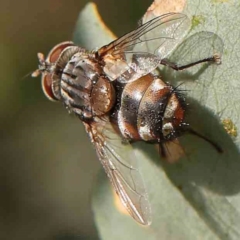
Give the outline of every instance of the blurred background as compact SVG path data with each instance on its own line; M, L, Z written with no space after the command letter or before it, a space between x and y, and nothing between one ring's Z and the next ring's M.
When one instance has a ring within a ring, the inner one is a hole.
M40 51L47 54L52 47L60 42L72 39L73 30L79 13L88 1L33 0L29 1L0 0L0 24L1 28L0 49L0 70L1 74L0 89L0 124L1 128L0 141L0 186L1 190L0 203L0 239L26 239L40 240L44 239L63 240L98 239L91 209L91 190L94 185L94 180L101 168L94 151L80 121L72 116L68 115L65 109L59 104L48 101L41 91L40 78L34 79L30 77L22 78L28 73L36 69L38 63L36 53ZM151 0L124 0L120 1L106 0L97 0L96 2L103 19L116 35L120 35L135 28L137 22L151 3Z

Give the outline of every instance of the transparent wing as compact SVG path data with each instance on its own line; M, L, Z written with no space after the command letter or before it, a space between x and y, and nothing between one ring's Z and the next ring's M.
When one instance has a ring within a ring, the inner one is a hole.
M90 125L85 125L87 131L92 139L92 141L95 146L99 159L103 166L115 190L121 201L132 217L138 222L145 225L149 225L151 222L150 206L148 200L143 181L140 173L137 167L136 158L133 150L130 143L122 143L122 139L116 134L110 124L99 121L94 123Z
M98 50L98 55L105 65L104 70L111 80L115 80L121 76L120 81L124 81L126 82L135 80L140 77L147 74L155 69L160 63L162 58L164 58L172 52L187 33L190 27L190 22L186 15L178 13L169 13L155 18L147 22L140 26L135 30L114 41Z
M211 57L216 54L220 56L221 57L223 50L224 45L222 39L216 34L211 32L203 31L202 32L198 32L192 35L182 42L177 48L171 56L170 60L175 62L179 65L185 65L203 59Z
M180 84L178 81L184 81L184 85L182 87L188 90L188 96L196 98L203 104L208 104L209 100L210 95L211 97L210 91L215 88L210 86L214 83L213 79L215 74L218 69L218 65L215 63L211 63L209 64L198 64L191 67L182 72L174 73L172 71L169 67L165 67L161 70L161 74L164 79L174 85ZM218 35L211 32L204 31L202 32L198 32L192 35L185 40L179 45L171 56L169 60L179 66L187 65L191 63L217 55L221 58L224 48L224 44L222 40Z

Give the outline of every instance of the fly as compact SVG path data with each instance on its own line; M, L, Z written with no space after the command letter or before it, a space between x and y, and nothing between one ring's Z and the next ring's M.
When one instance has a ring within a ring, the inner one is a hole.
M219 153L223 150L215 143L191 129L185 121L185 117L187 109L184 96L177 88L165 82L160 76L152 72L161 64L177 70L181 70L203 62L211 62L220 63L220 56L214 52L214 45L212 55L188 64L180 66L165 59L184 38L190 28L190 21L186 15L179 13L169 13L153 19L141 25L135 30L130 32L96 51L88 51L76 45L72 42L64 42L57 45L51 50L46 59L42 53L38 53L39 67L31 76L35 77L42 73L42 87L45 94L50 100L62 102L68 111L73 112L82 122L96 150L98 157L106 172L119 198L132 217L141 224L147 225L151 224L151 210L143 180L138 168L135 155L131 146L131 142L142 141L158 144L162 156L166 158L178 157L177 149L170 152L165 149L171 149L170 144L176 142L178 137L187 132L197 135L210 143Z

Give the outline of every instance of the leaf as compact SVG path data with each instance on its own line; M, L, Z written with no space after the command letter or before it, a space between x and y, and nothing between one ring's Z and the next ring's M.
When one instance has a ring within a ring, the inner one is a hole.
M239 116L240 112L239 75L240 44L239 40L240 14L240 3L236 0L223 1L217 0L202 1L188 0L183 10L192 20L192 28L184 42L175 50L170 59L179 62L184 61L187 49L194 41L195 32L208 31L215 33L223 40L224 46L221 66L203 65L180 72L176 72L168 68L161 68L161 74L164 80L169 81L175 85L179 82L184 82L184 88L190 91L187 92L190 111L188 118L190 125L199 132L220 145L224 151L221 155L207 142L193 135L185 135L180 138L182 144L186 152L186 157L175 164L171 164L161 161L153 147L143 143L134 144L141 172L147 188L152 209L152 225L148 227L140 226L131 218L121 211L115 200L112 190L106 176L103 172L99 175L93 196L93 209L97 226L102 239L190 239L240 239L240 161L239 152L240 138L231 136L225 131L224 127L229 129L236 134L240 127ZM112 35L100 24L93 4L89 4L80 15L74 37L76 42L91 49L102 46L113 39ZM192 51L191 58L195 59L196 52Z
M89 50L92 50L100 47L114 40L116 37L108 28L103 22L97 10L96 4L92 3L88 3L85 7L80 13L77 21L74 33L73 40L75 43Z

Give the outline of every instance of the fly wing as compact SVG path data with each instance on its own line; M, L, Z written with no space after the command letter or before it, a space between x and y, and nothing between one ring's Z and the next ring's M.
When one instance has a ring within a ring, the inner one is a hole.
M104 63L104 70L111 80L117 79L124 82L134 81L138 78L151 72L161 63L161 60L171 53L181 41L188 31L190 27L190 22L186 15L178 13L169 13L155 18L143 24L136 29L98 50L98 56Z
M221 57L223 52L224 46L223 40L216 34L211 32L204 31L202 32L198 32L192 35L182 42L177 48L171 56L169 60L170 62L177 63L177 66L182 66L190 64L196 62L200 60L205 59L216 56L216 62L212 62L208 64L198 64L193 66L187 70L182 72L177 73L177 75L173 76L172 70L166 67L162 69L161 74L165 80L171 83L176 84L180 84L172 81L184 81L184 85L181 86L188 91L188 96L192 97L200 102L204 105L208 104L214 100L209 96L213 96L215 93L211 92L215 88L210 84L214 84L214 76L218 68L218 64L221 63Z
M140 173L137 167L137 160L135 156L134 152L130 143L122 143L122 139L114 131L110 124L106 122L102 125L101 121L99 122L95 122L90 125L85 124L86 129L89 134L96 149L98 157L104 168L114 188L122 203L132 217L138 222L144 225L149 225L151 222L150 206L148 200L143 181Z
M177 48L171 56L171 58L170 58L172 62L176 62L179 66L184 65L204 59L217 55L218 55L220 59L223 52L223 50L224 44L221 38L216 34L212 32L202 31L203 32L198 32L192 35L182 42ZM213 65L216 66L216 64Z

